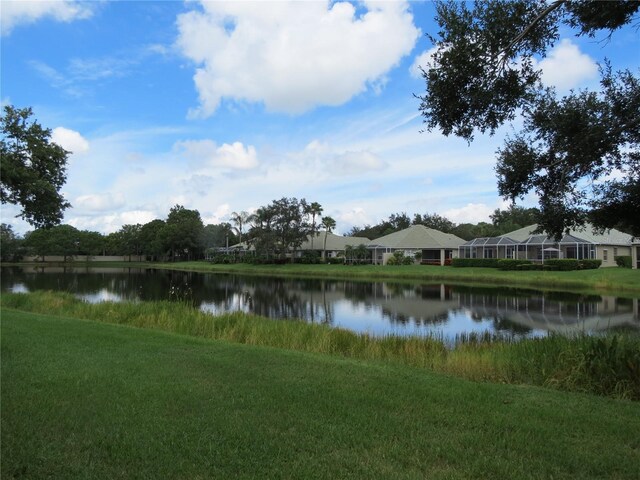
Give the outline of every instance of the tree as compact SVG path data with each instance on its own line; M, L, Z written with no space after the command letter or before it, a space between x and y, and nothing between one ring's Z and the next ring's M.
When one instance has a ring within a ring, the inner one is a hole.
M275 219L275 209L271 206L265 206L257 209L251 220L253 225L249 233L250 238L250 242L254 247L257 252L263 255L268 259L275 254L276 248L276 238L273 226Z
M526 208L514 205L510 205L507 210L496 209L490 217L495 228L495 234L500 235L537 223L540 212L537 208Z
M311 225L307 219L308 205L305 199L289 198L284 197L279 200L273 201L271 207L274 213L273 228L280 247L282 257L287 251L292 251L291 262L294 263L295 253L297 249L307 238L311 232Z
M104 236L98 232L85 230L83 230L78 232L78 239L79 243L78 248L78 254L92 256L104 253L106 241Z
M424 215L414 214L413 225L423 225L427 227L446 233L451 233L455 227L455 223L452 222L445 217L439 215L435 213L432 214L426 213Z
M209 224L204 227L203 232L202 244L204 249L227 247L227 240L230 246L239 242L238 238L233 232L233 227L228 223L222 223L220 224Z
M0 119L1 128L0 153L2 160L0 164L0 199L3 204L7 203L22 206L19 216L35 227L49 227L59 224L63 217L63 211L71 206L59 192L66 180L66 167L68 152L58 145L50 141L51 131L42 127L38 122L29 120L32 114L31 108L17 109L7 104Z
M139 237L141 252L145 255L150 256L152 261L154 261L164 256L168 249L165 232L166 226L165 220L156 219L141 226Z
M189 210L180 205L175 205L171 209L166 221L166 225L163 231L165 237L166 243L171 249L173 260L185 256L189 260L196 256L202 247L201 242L204 226L199 213L197 210Z
M505 146L498 153L498 188L501 195L512 200L534 191L540 198L539 228L558 238L566 230L590 220L599 228L608 228L622 223L633 235L640 235L640 217L632 207L639 204L640 178L640 80L629 71L614 72L607 66L601 68L601 91L595 92L581 91L558 99L554 90L542 85L534 57L543 57L558 38L560 25L564 24L577 30L577 35L593 36L602 31L612 32L633 21L640 8L640 2L621 1L595 2L584 0L558 0L548 4L534 0L489 0L474 3L472 10L463 2L439 2L436 6L439 37L430 37L436 48L430 64L423 68L426 90L419 107L428 130L438 128L446 135L454 134L472 142L475 132L494 134L497 128L522 113L524 120L523 130L507 140ZM613 172L622 180L609 180Z
M244 228L251 219L251 215L245 211L239 212L233 212L230 217L232 222L236 223L235 231L238 235L239 243L242 243L242 236Z
M66 262L67 258L78 254L79 250L81 233L75 227L65 224L45 229L44 228L29 232L25 236L25 246L44 261L46 255L51 255L62 256Z
M3 223L0 226L0 255L3 262L19 260L24 254L23 239L16 235L11 225Z
M316 224L316 216L319 216L323 211L322 206L317 202L313 202L308 205L307 212L312 217L311 228L311 247L313 251L313 245L315 236L318 231Z
M141 240L140 236L142 228L142 224L124 224L115 235L118 253L122 255L128 255L131 262L131 255L140 255L141 251Z
M331 216L326 216L322 218L321 226L325 229L323 248L323 259L326 259L326 252L327 234L331 232L336 226L336 222Z

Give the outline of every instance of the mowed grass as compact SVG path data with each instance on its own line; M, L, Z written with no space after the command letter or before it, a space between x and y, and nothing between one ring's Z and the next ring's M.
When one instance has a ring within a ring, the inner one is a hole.
M234 273L252 275L296 276L374 280L382 279L395 280L437 281L502 286L527 286L550 290L563 289L612 292L620 295L629 294L636 296L640 293L640 270L635 270L617 267L575 271L502 271L495 268L481 268L473 267L463 268L420 265L397 266L364 265L356 266L319 264L315 265L292 264L278 265L223 264L213 264L203 261L150 264L157 268L206 272Z
M636 479L640 462L640 403L520 386L474 383L410 367L202 339L67 318L4 310L2 316L2 452L1 478L170 478L174 479L245 478L346 478L515 479L565 478Z
M640 336L632 334L601 337L584 336L569 338L558 335L513 341L480 336L467 338L449 349L441 339L432 337L375 337L325 325L311 324L301 321L278 321L241 312L214 315L200 311L183 302L101 303L93 304L81 301L68 293L39 291L27 294L4 294L0 300L1 307L36 313L51 314L169 332L204 338L360 359L391 362L448 374L475 381L538 385L572 391L591 393L619 398L640 400Z

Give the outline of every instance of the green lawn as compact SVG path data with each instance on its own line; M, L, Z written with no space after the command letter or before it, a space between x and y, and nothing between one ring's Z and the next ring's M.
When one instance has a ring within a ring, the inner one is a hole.
M400 280L438 281L503 286L521 285L545 289L573 289L616 292L622 294L626 293L636 296L640 294L640 270L617 268L599 268L601 269L562 272L558 271L503 271L493 268L461 268L418 265L406 266L375 266L371 265L357 266L331 265L286 265L212 264L203 261L156 264L153 267L206 272L222 272L257 275L301 276L316 277L347 278L369 280L383 279Z
M640 403L531 387L475 383L396 364L357 360L187 337L179 335L59 317L2 310L1 478L184 478L364 478L498 479L585 478L636 479L640 462Z

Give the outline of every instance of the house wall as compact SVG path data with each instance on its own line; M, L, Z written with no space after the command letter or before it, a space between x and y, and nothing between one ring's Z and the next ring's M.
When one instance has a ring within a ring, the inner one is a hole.
M640 268L640 245L636 245L632 246L632 269L636 269Z
M614 256L627 256L631 255L631 247L627 246L603 245L598 245L596 248L596 258L602 260L602 267L617 267ZM605 257L605 250L606 252L606 260Z

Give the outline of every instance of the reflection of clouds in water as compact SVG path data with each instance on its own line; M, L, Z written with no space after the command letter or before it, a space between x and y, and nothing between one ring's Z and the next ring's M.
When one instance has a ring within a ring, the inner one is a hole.
M23 284L21 282L10 287L10 291L14 293L29 293L30 290Z
M111 292L106 289L102 289L95 293L91 293L79 294L75 296L80 299L89 303L112 302L121 302L129 300L122 295Z
M229 294L225 300L216 302L204 301L200 304L200 310L204 312L216 315L221 314L240 311L246 313L252 313L252 309L251 307L252 303L250 294L248 292L238 293L233 292Z
M481 335L488 332L515 338L544 335L550 331L568 335L574 332L596 332L609 327L627 326L636 331L640 330L640 320L637 315L638 300L518 289L452 286L438 284L412 285L381 282L353 282L322 279L292 279L147 270L143 268L110 268L64 267L48 272L3 267L1 289L5 291L28 292L39 290L56 290L75 293L78 298L88 302L166 300L172 285L185 285L193 291L194 303L203 311L215 314L240 311L277 319L301 319L308 322L326 324L376 336L433 335L447 340L460 335Z

